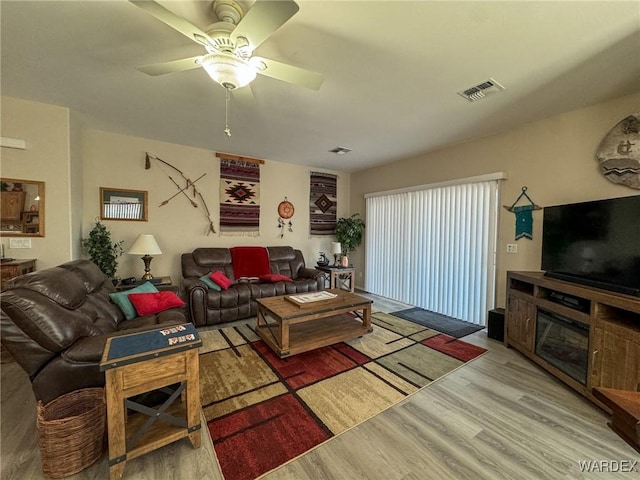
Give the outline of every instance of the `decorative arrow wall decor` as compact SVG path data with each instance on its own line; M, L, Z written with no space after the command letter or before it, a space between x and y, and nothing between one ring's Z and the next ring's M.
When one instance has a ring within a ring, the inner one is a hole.
M147 152L145 159L145 169L150 169L152 159L158 167L171 181L177 187L178 192L168 198L160 203L159 207L165 206L173 199L177 196L182 194L188 200L192 207L197 208L202 208L207 219L207 236L211 233L216 233L211 216L210 211L203 196L196 186L195 183L205 176L206 173L200 175L197 179L193 181L189 178L178 168L166 161L158 157ZM171 174L165 171L162 164L172 169L180 175L185 182L184 188L173 178ZM200 203L197 203L194 199L199 198ZM188 192L191 192L191 197Z

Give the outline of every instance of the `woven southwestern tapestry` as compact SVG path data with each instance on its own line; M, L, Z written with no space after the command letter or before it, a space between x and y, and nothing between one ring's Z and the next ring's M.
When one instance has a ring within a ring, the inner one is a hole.
M331 174L316 172L311 172L310 183L310 234L315 235L335 235L337 204L337 176Z
M260 202L260 165L253 162L221 158L220 165L220 234L258 236L259 234Z

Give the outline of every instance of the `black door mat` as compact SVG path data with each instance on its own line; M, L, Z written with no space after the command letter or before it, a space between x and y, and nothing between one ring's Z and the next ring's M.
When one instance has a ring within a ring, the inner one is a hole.
M485 328L485 327L460 320L417 307L412 308L391 313L393 315L411 321L455 338L461 338L472 333L476 332Z

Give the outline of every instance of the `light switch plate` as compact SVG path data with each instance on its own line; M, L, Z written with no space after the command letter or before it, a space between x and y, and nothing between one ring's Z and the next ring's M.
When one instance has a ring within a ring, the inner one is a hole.
M507 244L507 250L506 248L507 253L517 253L517 244Z
M9 248L14 248L18 249L23 248L32 248L31 243L31 239L29 238L13 238L9 239Z

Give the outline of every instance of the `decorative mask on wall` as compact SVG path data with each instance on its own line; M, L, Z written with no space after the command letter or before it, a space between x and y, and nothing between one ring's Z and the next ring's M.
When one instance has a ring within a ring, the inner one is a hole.
M597 150L597 158L600 163L600 169L604 176L612 182L622 184L640 190L640 112L627 117L617 124L603 139Z

